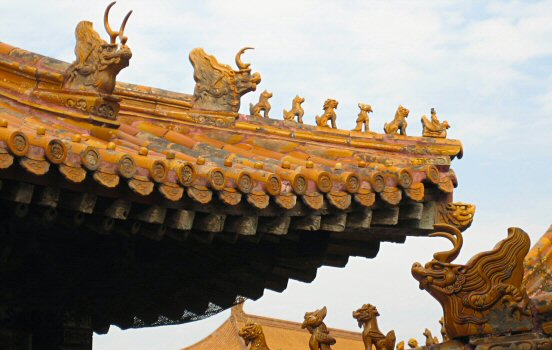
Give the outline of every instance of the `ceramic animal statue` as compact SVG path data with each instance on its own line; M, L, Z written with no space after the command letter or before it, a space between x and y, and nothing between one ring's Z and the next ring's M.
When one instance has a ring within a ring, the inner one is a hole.
M439 321L439 322L441 326L440 332L442 337L443 341L444 342L449 340L449 337L447 336L445 327L444 323L444 319L442 316L440 320Z
M472 204L460 202L456 202L452 203L448 203L444 206L439 207L437 211L438 219L438 223L445 223L457 227L460 231L464 231L471 226L476 210L476 206Z
M303 119L304 111L301 105L305 100L304 98L297 96L293 99L292 105L292 109L288 112L288 111L284 109L283 112L284 120L289 121L293 121L296 116L297 118L297 122L301 124L303 124Z
M419 347L418 341L414 338L410 338L412 339L409 339L408 344L410 348L414 349Z
M431 107L431 121L424 114L421 119L423 127L423 131L422 135L423 137L446 138L447 134L447 131L450 127L449 123L446 120L441 123L437 117L435 109Z
M384 130L386 134L394 134L398 132L402 135L406 135L407 123L406 119L410 111L406 108L400 105L397 110L394 119L389 123L385 123Z
M360 109L356 122L356 127L352 130L361 132L364 125L364 130L365 132L369 132L369 113L373 112L371 105L360 103L358 105Z
M312 312L305 313L303 322L301 328L308 330L311 335L309 342L309 350L331 350L331 345L335 345L336 341L329 333L327 327L323 321L327 314L327 310L325 306L323 308Z
M385 335L379 330L377 319L380 315L376 307L370 304L365 304L359 309L353 312L353 317L357 320L359 327L363 327L362 337L364 342L365 350L372 350L372 346L375 346L376 350L394 350L396 341L395 332L392 330Z
M431 332L427 327L424 331L423 335L427 338L426 339L425 345L428 346L439 344L439 341L437 337L433 337L432 333Z
M425 290L438 300L444 310L444 323L447 335L452 339L474 335L496 334L504 332L526 331L532 329L531 312L528 306L528 298L522 285L523 271L523 260L529 249L530 242L528 234L518 228L508 228L508 237L500 242L490 251L477 254L465 264L454 264L453 260L459 255L464 240L459 229L454 226L445 224L435 224L436 232L430 236L447 238L454 245L452 250L435 253L434 258L423 266L416 262L412 267L412 274L419 283L420 288Z
M252 49L247 47L240 50L236 55L235 61L239 70L233 70L230 66L219 63L214 56L206 54L202 48L197 48L191 51L189 58L194 70L194 79L196 83L194 91L194 95L192 103L194 109L201 109L232 112L238 112L240 107L240 100L242 95L255 90L261 79L260 73L251 74L250 63L245 63L240 59L245 50Z
M396 350L404 350L405 348L405 343L404 341L400 341L396 346Z
M240 329L238 333L240 337L245 341L246 346L249 346L249 350L270 350L266 342L262 327L258 324L250 320L248 320L246 324Z
M328 121L331 121L332 128L337 128L336 123L336 115L335 110L338 106L338 101L331 99L327 99L323 105L324 113L322 116L316 116L315 118L317 126L322 127L328 127Z
M267 101L274 95L266 90L264 90L261 94L259 98L259 102L258 103L254 105L250 103L250 115L256 117L261 118L261 111L265 112L264 113L264 118L269 118L269 112L271 108L271 104Z
M112 94L115 87L117 74L123 69L129 65L129 61L132 56L131 50L126 46L127 38L124 34L126 24L132 12L131 10L125 17L120 27L119 31L113 31L110 26L108 20L110 8L116 3L112 2L106 9L104 15L104 25L106 30L110 37L110 44L103 40L100 36L93 28L93 24L88 21L81 21L77 26L75 32L76 42L75 51L76 59L67 69L64 74L65 78L63 86L68 89L87 91L94 91L103 94ZM116 41L119 37L120 46Z

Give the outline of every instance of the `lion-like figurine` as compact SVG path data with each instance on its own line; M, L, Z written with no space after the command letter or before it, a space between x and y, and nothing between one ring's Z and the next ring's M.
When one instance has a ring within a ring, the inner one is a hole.
M530 242L528 234L518 228L508 228L508 237L497 244L493 250L476 255L464 265L452 263L462 249L463 239L460 230L454 226L443 224L435 224L436 231L431 236L444 237L451 241L454 247L449 251L435 253L434 258L423 266L416 262L412 267L412 274L419 283L421 288L427 291L440 302L444 312L444 324L447 334L451 339L476 335L495 334L526 331L532 329L531 309L528 307L529 301L522 283L523 273L523 260L529 249Z
M410 111L410 110L406 108L401 105L399 105L394 118L390 123L385 123L384 130L386 134L394 134L398 132L402 135L406 135L407 123L406 119Z
M364 344L366 350L372 350L372 346L375 346L376 350L394 350L395 346L396 338L394 330L389 331L385 336L379 329L377 319L380 315L376 307L370 304L365 304L360 308L353 312L353 317L357 320L359 327L363 327L362 337Z
M431 330L430 330L427 328L426 327L423 333L426 339L425 344L427 346L435 345L439 344L439 342L438 338L433 336Z
M335 110L338 106L338 101L331 99L327 99L323 105L324 113L322 116L316 116L315 118L317 126L322 127L328 127L328 121L331 121L332 128L337 128L336 123L336 115Z
M245 63L241 60L241 56L246 50L251 48L246 47L241 49L236 55L235 59L238 70L233 70L230 66L219 63L215 57L206 53L202 48L193 49L190 53L189 58L194 70L194 79L196 83L194 91L193 104L193 109L203 109L219 111L238 112L241 104L241 96L251 91L255 91L257 86L261 82L261 77L259 73L251 74L250 63Z
M94 91L106 94L112 94L115 88L117 74L123 69L129 65L129 61L132 56L131 50L126 45L127 38L124 34L124 30L129 17L132 11L127 14L122 23L119 31L113 31L108 23L109 10L116 2L112 2L106 9L104 16L104 25L110 37L110 44L103 40L100 36L93 28L92 22L86 21L81 21L77 26L75 32L76 42L75 51L76 59L67 69L64 74L65 78L63 86L68 89L90 91ZM120 46L116 42L117 36L120 41Z
M325 306L323 308L312 312L305 313L304 317L304 321L300 327L308 330L311 335L309 342L309 350L331 350L331 345L335 345L336 341L329 333L327 327L323 321L327 314L327 310Z
M261 111L265 112L264 113L264 118L269 118L269 112L271 108L271 104L267 101L274 95L266 90L264 90L261 94L259 98L259 102L258 103L254 105L250 103L250 115L256 117L261 118Z
M262 327L258 323L248 320L244 326L240 329L238 333L250 350L270 350L267 345Z
M356 127L352 130L361 132L364 125L364 130L365 132L369 132L369 113L373 112L371 105L360 103L359 102L358 106L360 109L357 120L356 121Z
M410 338L408 341L409 348L414 349L418 348L419 346L418 341L414 338Z
M305 100L305 99L297 95L293 100L292 104L292 108L289 112L285 109L283 110L283 114L284 120L289 121L293 121L295 117L298 117L297 122L301 124L303 124L303 119L304 111L301 105Z
M450 127L449 123L446 120L441 123L437 117L435 109L431 107L431 121L424 114L421 119L423 127L423 131L422 135L423 137L446 138L447 134L447 131Z

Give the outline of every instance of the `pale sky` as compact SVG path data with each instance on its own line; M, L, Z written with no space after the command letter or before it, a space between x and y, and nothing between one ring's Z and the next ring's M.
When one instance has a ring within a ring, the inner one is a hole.
M421 135L420 117L435 107L440 118L450 122L449 138L460 139L464 146L464 158L453 162L459 181L454 200L477 204L477 211L473 226L464 233L464 249L457 261L464 262L477 252L489 249L506 236L508 227L517 226L528 232L534 244L552 222L552 117L552 1L288 1L159 1L120 0L111 11L112 26L117 28L127 10L134 9L125 32L134 55L129 66L119 76L119 80L189 93L193 92L192 68L186 55L195 47L202 47L225 63L233 65L235 53L244 45L257 48L243 56L262 77L258 90L242 98L242 112L265 89L272 92L272 117L281 118L282 108L289 109L296 93L304 97L305 122L313 125L326 97L339 100L337 124L341 129L352 129L358 111L357 102L372 104L371 129L380 132L400 103L410 109L408 134ZM408 238L405 244L383 244L376 259L352 258L346 268L321 268L314 283L306 284L292 281L283 293L266 292L262 298L245 306L246 312L301 322L304 312L327 305L327 326L353 330L358 329L350 313L365 303L376 304L380 312L379 325L384 332L395 328L398 340L416 337L421 341L426 326L439 335L440 305L425 292L420 290L409 272L413 261L428 262L435 251L448 248L449 242L435 238ZM107 1L66 0L60 1L0 0L2 11L0 19L0 41L69 62L74 59L74 28L80 20L90 20L105 39L102 18ZM206 320L177 326L121 331L113 326L107 335L94 336L94 349L175 350L194 343L216 329L230 314L225 312Z

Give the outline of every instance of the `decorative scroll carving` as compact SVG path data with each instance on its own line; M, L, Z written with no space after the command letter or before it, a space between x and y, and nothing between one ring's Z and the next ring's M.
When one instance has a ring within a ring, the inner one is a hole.
M110 44L103 40L100 36L93 28L93 24L88 21L82 21L76 26L75 34L77 42L75 48L76 59L68 68L65 73L64 87L69 89L91 91L107 94L112 94L115 87L117 74L123 69L129 65L129 61L132 56L131 50L126 45L127 37L124 36L124 30L129 17L132 11L127 14L122 23L119 31L113 31L110 26L108 20L109 10L116 2L112 2L106 9L104 16L104 25L106 30L110 37ZM102 109L107 109L113 107L106 104ZM120 41L120 46L116 42L117 36ZM108 111L98 111L109 115ZM76 109L81 106L75 105Z
M187 189L187 193L189 197L198 202L202 204L206 204L210 202L212 199L212 192L205 187L201 187L197 186L198 187L188 187Z
M442 191L448 193L452 193L454 190L454 185L452 179L448 176L442 176L439 181L438 188Z
M339 209L344 210L348 208L350 206L351 202L351 195L341 191L332 191L326 195L328 200L330 204Z
M201 48L197 48L192 50L189 56L190 61L194 69L194 79L196 83L194 91L193 108L221 111L238 112L240 107L240 98L248 92L256 90L257 84L261 82L261 77L259 73L251 74L250 64L246 64L241 61L241 56L245 50L251 48L244 48L240 50L236 56L236 64L240 70L234 71L230 66L219 63L214 56L209 55Z
M306 205L315 210L317 210L321 209L324 203L324 196L317 192L313 192L315 193L308 193L302 196L303 201Z
M23 157L20 161L20 165L28 171L33 174L38 175L43 175L47 173L49 171L50 167L50 163L46 161L42 160L36 160L25 157Z
M159 192L166 198L170 200L175 202L181 199L183 195L184 191L184 189L176 184L167 182L163 184L159 185Z
M427 328L426 327L422 335L424 335L426 339L425 344L427 346L435 345L439 344L439 342L438 338L433 336L431 331Z
M292 194L287 194L285 195L280 195L275 197L275 202L281 207L288 210L293 208L296 204L297 196L296 196Z
M270 196L266 194L263 192L258 192L256 193L251 193L247 195L247 202L259 209L263 209L267 207L269 204Z
M423 137L446 138L447 134L447 129L451 128L446 120L441 123L437 117L435 109L431 107L431 121L424 114L421 119L423 127L423 131L422 135Z
M354 195L355 200L362 205L366 207L372 207L375 202L376 197L374 192L368 189L360 189L359 192Z
M471 204L460 202L450 203L438 207L438 212L437 223L442 223L452 225L457 227L460 231L464 231L471 226L474 216L476 210L476 206Z
M415 201L420 201L424 200L425 188L423 183L415 183L409 188L404 189L404 191L408 197Z
M75 167L63 164L59 164L59 170L66 179L73 182L78 183L83 182L86 177L86 170L85 170L79 166L80 167Z
M396 205L401 201L402 197L402 193L398 188L394 187L385 187L383 191L380 194L381 198L386 202L392 205Z
M229 205L236 205L241 202L242 195L234 189L232 188L227 188L223 190L218 192L219 198L225 203Z
M316 116L315 118L317 126L322 127L328 127L328 121L331 121L331 127L335 129L337 128L336 123L336 115L335 110L338 106L338 101L331 99L327 99L323 105L324 113L322 116Z
M154 188L154 183L150 181L133 178L133 179L128 180L128 184L131 189L135 192L141 195L146 196L152 193Z
M104 172L100 171L95 171L97 172L94 172L93 178L99 183L106 187L111 188L112 188L116 187L119 183L119 176L117 175Z
M356 121L356 127L352 130L361 132L364 125L364 132L369 132L369 113L373 112L371 105L360 103L359 102L358 106L360 109L357 120Z
M5 152L0 151L0 169L5 169L10 167L13 163L13 156L4 151Z
M283 110L283 114L284 120L289 121L294 121L295 117L297 117L297 123L303 124L303 119L304 111L301 105L305 100L305 99L297 95L293 100L292 103L292 108L289 112L285 109Z
M438 300L443 309L446 332L451 338L497 333L527 331L532 328L531 314L525 289L522 285L523 269L523 260L529 249L529 236L520 228L509 228L507 238L497 244L493 250L476 255L465 265L451 263L460 253L463 241L461 232L454 226L439 223L435 227L437 231L431 235L448 239L455 245L452 250L433 254L435 258L424 266L416 262L412 267L412 274L420 284L420 288L425 290Z
M301 326L303 329L307 329L311 335L309 342L309 350L331 350L331 345L335 345L336 341L329 333L327 327L323 321L327 314L327 310L325 306L323 308L312 312L305 313L304 317L304 321Z
M363 327L362 337L364 344L366 350L372 350L373 345L376 350L394 350L396 339L394 330L389 331L386 336L381 332L378 326L377 319L380 315L376 307L370 304L364 304L362 307L353 312L353 317L357 320L359 327Z
M256 117L261 118L261 111L265 112L264 113L264 118L269 118L269 113L271 109L271 104L267 101L274 95L266 90L264 90L261 94L259 98L259 102L258 103L254 105L250 103L250 115Z
M238 333L250 350L270 350L266 342L263 330L261 326L255 322L248 320L246 324L240 329Z
M390 123L385 123L384 130L386 134L395 134L399 132L402 135L407 135L406 133L407 123L406 119L410 111L406 108L401 105L399 105L394 118Z

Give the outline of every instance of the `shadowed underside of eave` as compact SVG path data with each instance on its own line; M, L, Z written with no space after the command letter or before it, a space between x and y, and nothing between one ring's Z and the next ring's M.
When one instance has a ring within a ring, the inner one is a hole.
M84 193L53 186L61 181L62 176L53 172L39 181L28 175L18 178L4 171L0 199L2 226L1 250L4 258L0 272L0 296L10 305L30 304L41 311L71 309L79 305L89 305L95 332L105 332L111 323L122 328L151 326L186 322L205 317L234 305L238 297L259 298L266 288L281 292L286 289L289 278L309 283L314 279L319 266L345 267L349 256L376 257L381 241L403 242L406 234L424 235L428 233L430 224L435 221L434 215L437 202L409 203L395 207L370 209L361 213L349 212L340 220L330 211L305 210L301 216L276 215L256 217L257 225L254 231L235 227L239 223L246 226L251 223L247 216L229 215L215 207L204 213L197 208L156 210L154 197L151 203L132 203L132 192L121 190L117 198L106 196L93 181L88 182L90 192ZM349 223L363 222L361 226L347 229Z

